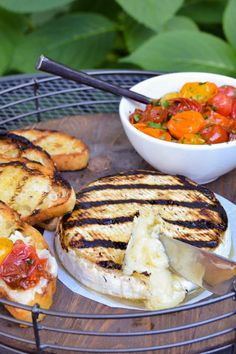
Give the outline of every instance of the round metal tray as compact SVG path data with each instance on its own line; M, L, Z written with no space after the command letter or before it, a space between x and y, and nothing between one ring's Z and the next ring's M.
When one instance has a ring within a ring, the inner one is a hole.
M32 325L15 319L3 311L0 311L0 320L2 324L0 330L0 353L29 353L33 352L42 353L63 353L68 352L79 353L132 353L145 352L152 353L158 351L164 353L199 353L198 349L194 349L200 343L207 343L201 353L233 353L235 349L235 317L236 313L235 306L235 293L231 292L225 296L213 297L201 302L166 310L149 312L141 312L99 313L88 312L74 313L57 310L43 310L36 305L32 307L14 304L14 306L32 311ZM119 98L92 88L56 77L44 75L18 75L0 79L0 131L17 128L39 122L61 117L99 113L108 113L117 112L118 108ZM105 71L90 71L89 73L109 82L128 88L141 81L159 73L153 72L119 70ZM70 344L57 344L45 339L44 332L50 333L50 337L57 334L66 335L74 335L83 338L98 338L102 340L109 339L109 345L89 347ZM155 326L151 325L149 329L144 325L142 330L134 330L134 326L130 326L129 330L122 330L122 321L136 323L155 320ZM36 322L40 313L53 318L61 318L61 327ZM201 308L212 308L205 319L188 320L188 313L195 311L196 317ZM27 339L11 330L20 324L29 326L29 335ZM184 314L184 322L177 325L171 325L171 319L179 314ZM102 324L97 326L98 330L87 330L86 322L92 321ZM213 333L204 333L204 326L210 326L216 322L218 330L213 327ZM166 326L158 328L158 320L162 319L166 320ZM131 345L121 343L124 338L132 340ZM177 339L169 343L168 338L174 333ZM0 298L0 305L13 303ZM214 345L216 339L222 338L221 345ZM112 330L114 323L119 323L119 329ZM165 335L165 342L157 340L161 335ZM136 346L133 341L136 336L140 338ZM85 323L82 329L74 323ZM226 309L223 313L216 312L218 308ZM184 337L180 334L184 331L190 334ZM156 341L146 340L155 336ZM185 351L191 344L191 351ZM227 319L232 319L229 325ZM195 333L200 333L200 335L195 337ZM228 340L224 341L227 335Z

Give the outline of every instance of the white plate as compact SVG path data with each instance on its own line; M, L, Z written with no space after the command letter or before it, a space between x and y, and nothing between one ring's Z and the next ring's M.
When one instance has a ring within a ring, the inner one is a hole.
M117 308L136 309L140 309L144 310L144 308L138 305L134 305L131 301L114 298L96 292L88 288L82 284L70 275L65 269L60 262L56 254L54 244L54 238L55 234L53 232L45 231L44 236L52 252L55 256L57 260L58 264L58 277L61 282L72 291L91 300L95 301L108 306ZM224 198L218 195L215 196L219 199L227 214L230 227L231 234L232 240L232 249L230 257L232 260L236 261L236 217L235 219L236 211L236 205ZM204 299L208 297L212 294L208 291L198 291L200 290L191 292L187 295L183 304L188 304L197 302Z

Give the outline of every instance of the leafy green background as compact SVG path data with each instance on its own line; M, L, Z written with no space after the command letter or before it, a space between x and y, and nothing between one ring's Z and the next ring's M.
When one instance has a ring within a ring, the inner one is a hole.
M171 71L204 71L220 73L236 77L236 0L49 0L0 0L0 75L6 75L20 73L30 73L35 71L34 67L38 56L42 54L78 69L107 68L138 68L150 70Z

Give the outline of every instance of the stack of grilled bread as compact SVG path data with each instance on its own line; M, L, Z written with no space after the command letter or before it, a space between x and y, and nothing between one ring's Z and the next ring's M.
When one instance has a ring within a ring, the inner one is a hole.
M52 131L24 130L18 135L10 132L0 134L0 225L1 229L0 246L0 294L8 299L28 305L39 303L41 307L48 308L51 304L56 282L57 264L49 251L46 243L40 233L30 225L40 224L47 225L47 220L59 217L72 210L75 204L75 192L69 183L60 175L59 170L73 170L85 167L88 160L88 149L80 140L63 133ZM31 321L30 312L7 306L7 309L17 318L27 321ZM37 144L32 143L29 139L20 135L25 135L32 140L36 140Z
M32 142L36 145L40 147L49 153L52 159L55 163L59 171L73 171L82 169L86 167L88 162L89 157L89 153L87 145L82 142L81 140L71 136L63 132L56 131L50 130L28 129L23 129L19 130L11 131L13 133L26 138Z

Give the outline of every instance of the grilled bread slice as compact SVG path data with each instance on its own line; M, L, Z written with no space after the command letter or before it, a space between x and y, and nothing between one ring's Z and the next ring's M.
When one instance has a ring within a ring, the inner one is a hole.
M75 194L73 189L68 182L64 180L56 170L52 174L51 170L37 162L33 162L23 158L17 158L17 162L14 158L7 158L3 155L0 155L0 200L18 212L23 220L31 224L35 224L51 218L60 216L73 209L75 202Z
M9 238L14 244L18 240L23 241L25 245L31 245L35 247L39 258L47 259L46 269L48 273L49 277L46 279L41 278L39 283L34 287L25 290L21 288L16 288L12 289L0 276L0 296L12 301L26 305L33 305L37 303L43 308L47 309L51 306L53 299L53 295L56 289L56 283L57 267L55 259L50 253L47 245L42 235L34 228L21 220L17 212L10 208L2 202L0 202L0 216L1 242L0 247L2 256L5 250L4 245L3 238ZM18 308L6 305L7 310L16 318L21 320L30 322L32 321L31 312ZM6 274L6 270L3 263L5 259L1 259L0 266L0 272ZM11 270L11 275L14 276L14 268L12 265ZM38 320L42 320L43 316L41 314Z
M49 153L56 165L59 171L70 171L79 170L85 168L87 165L89 157L89 152L88 148L82 141L63 132L56 131L50 130L26 129L12 131L16 134L25 137L36 145L39 146Z
M44 150L40 147L33 144L27 139L22 136L17 135L10 133L0 133L0 154L5 156L16 160L20 158L25 158L29 160L37 162L41 164L46 167L53 172L55 169L55 165L49 154Z
M160 215L163 221L164 229L167 236L176 238L190 244L224 254L229 253L230 243L226 232L227 226L227 217L224 210L212 192L184 177L165 175L152 171L132 171L123 174L102 178L90 184L79 192L73 212L63 217L59 224L56 240L56 247L60 258L65 267L80 281L91 288L100 292L115 296L133 299L144 299L147 295L146 279L148 275L135 273L131 277L123 274L122 269L125 253L131 234L133 218L141 212L146 214L150 212Z

